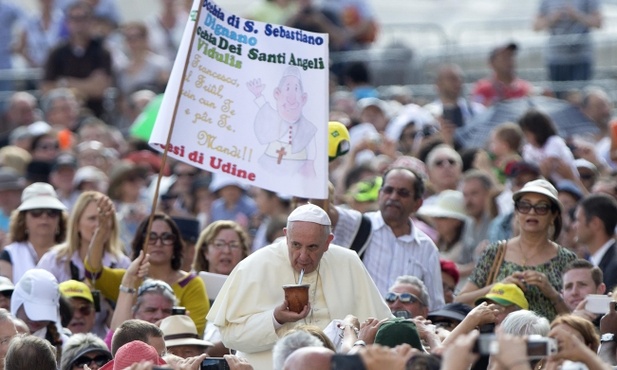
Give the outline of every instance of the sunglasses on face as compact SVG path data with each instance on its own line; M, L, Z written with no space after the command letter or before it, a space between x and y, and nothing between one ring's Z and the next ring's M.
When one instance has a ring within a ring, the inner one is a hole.
M381 188L382 192L387 195L392 195L395 191L397 195L402 198L407 198L411 196L411 192L407 189L403 188L395 188L391 186L385 186Z
M93 362L94 363L100 368L101 367L111 360L108 355L102 354L92 358L87 356L82 356L77 359L73 362L73 367L83 369L86 365L90 366Z
M390 292L386 294L385 298L386 302L390 303L394 303L397 299L402 303L414 303L419 302L417 303L423 304L423 303L418 297L413 294L409 293L398 293Z
M44 213L47 217L53 218L56 218L60 216L61 212L60 210L50 209L32 209L34 210L29 210L28 212L32 217L37 218L41 217Z
M59 144L57 143L53 144L40 144L36 146L36 149L45 150L58 150L59 148Z
M176 240L176 236L175 235L171 233L165 232L161 234L160 235L153 232L152 231L149 235L149 239L148 244L154 245L159 239L163 245L173 245Z
M519 201L515 203L515 209L519 212L523 214L528 214L533 209L537 215L545 215L549 213L552 209L551 205L547 203L541 203L534 205L528 202Z
M437 167L442 167L446 165L446 163L450 165L448 166L453 166L457 163L456 162L454 159L448 158L446 159L440 159L435 161L434 164Z

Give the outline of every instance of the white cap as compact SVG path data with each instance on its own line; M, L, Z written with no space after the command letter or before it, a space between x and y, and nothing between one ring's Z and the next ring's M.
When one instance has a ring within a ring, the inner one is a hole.
M14 289L14 285L9 278L2 276L0 276L0 292L11 291L15 290Z
M45 134L50 132L52 128L47 122L41 121L37 121L28 125L28 133L33 136L37 136Z
M19 308L23 305L26 314L29 319L35 321L59 321L58 316L60 292L56 278L49 272L45 270L36 268L26 271L16 285L11 298L11 314L16 315Z
M299 221L310 222L326 226L330 226L331 222L329 217L327 213L321 208L315 205L311 204L306 204L296 208L288 217L288 222Z
M57 194L52 185L41 182L37 182L26 187L22 193L21 202L20 206L16 209L20 211L25 211L35 209L46 209L67 210L66 206L59 200Z
M465 212L465 200L462 192L454 190L444 190L438 194L435 204L423 206L419 209L417 213L422 216L441 218L450 218L459 220L464 222L468 222L468 217Z
M209 186L210 192L214 193L225 187L230 186L235 186L243 190L246 190L246 185L243 184L237 177L222 173L212 173L212 180Z
M105 173L99 169L93 166L85 166L78 169L75 174L73 182L73 186L75 187L79 186L82 182L94 182L98 184L103 183L108 183L108 179Z

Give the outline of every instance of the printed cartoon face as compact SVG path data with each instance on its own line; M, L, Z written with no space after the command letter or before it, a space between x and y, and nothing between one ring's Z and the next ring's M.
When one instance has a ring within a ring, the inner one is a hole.
M282 119L283 119L287 122L295 122L299 120L301 116L303 107L306 102L307 98L306 94L303 91L300 80L294 76L285 76L274 92L274 96L277 102L277 110Z

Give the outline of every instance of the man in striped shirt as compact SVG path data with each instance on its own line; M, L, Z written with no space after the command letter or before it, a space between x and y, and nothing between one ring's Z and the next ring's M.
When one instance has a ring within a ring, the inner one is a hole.
M379 192L379 211L365 213L371 224L371 232L365 248L360 249L359 253L368 271L382 295L385 295L398 276L407 275L415 276L425 282L429 295L429 310L435 310L444 305L443 293L438 250L434 243L425 233L415 226L411 217L422 204L424 185L422 178L409 168L393 167L383 175L383 184ZM339 235L350 232L345 228L339 228L338 225L360 224L362 214L355 212L337 212L337 226L334 230L335 237L334 243L350 248L351 243L341 243L344 240L350 241L349 235Z

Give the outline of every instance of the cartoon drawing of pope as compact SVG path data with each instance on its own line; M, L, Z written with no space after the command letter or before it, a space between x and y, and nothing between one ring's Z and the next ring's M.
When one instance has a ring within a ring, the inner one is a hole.
M260 107L255 117L254 126L256 137L261 144L267 144L267 148L258 161L262 167L270 171L282 171L292 174L298 173L304 176L315 176L314 162L316 151L315 134L317 130L316 126L305 118L302 113L303 108L309 96L304 92L299 67L289 66L285 70L273 94L276 101L276 110L269 104L262 94L265 88L260 79L255 79L248 82L247 87L255 97L255 103Z

